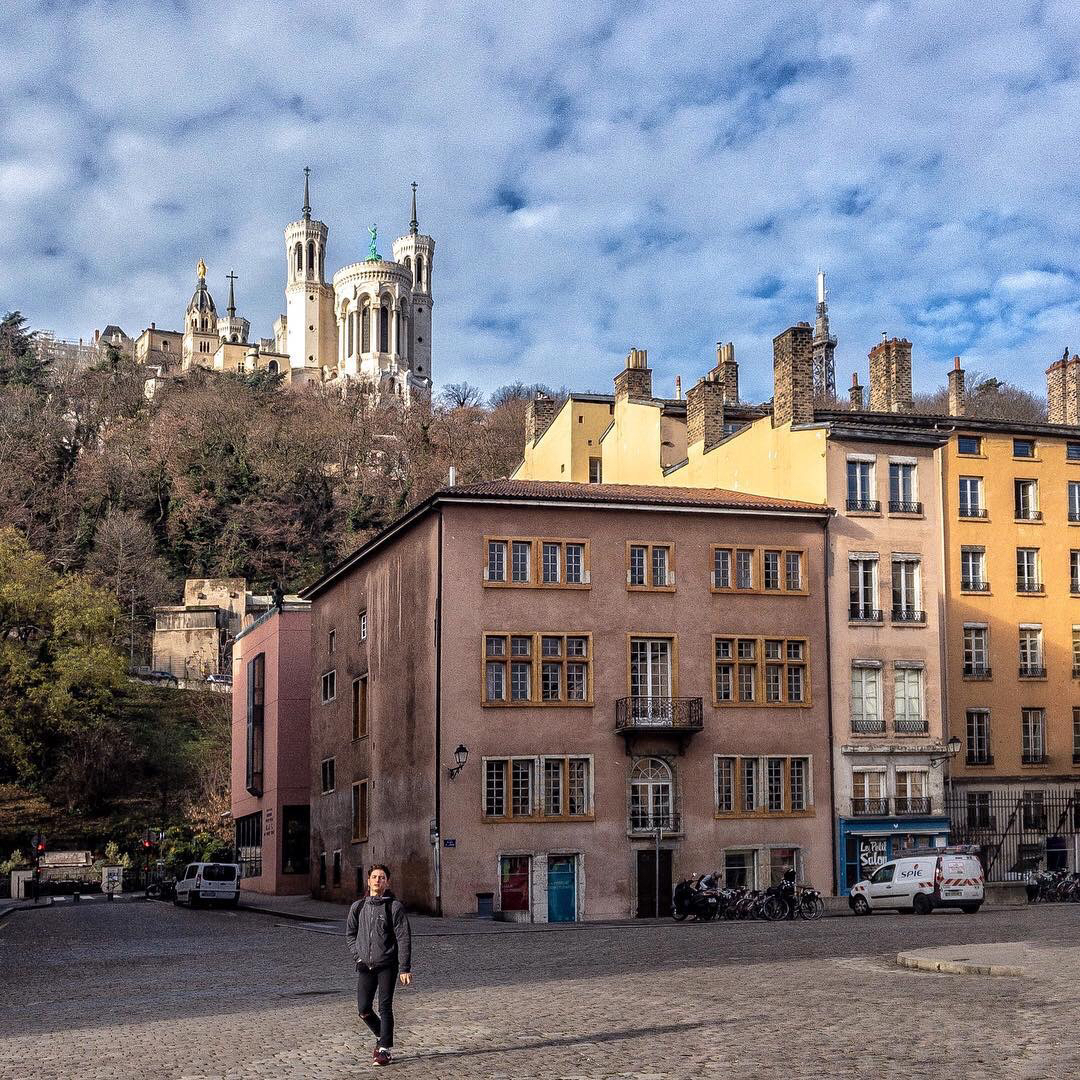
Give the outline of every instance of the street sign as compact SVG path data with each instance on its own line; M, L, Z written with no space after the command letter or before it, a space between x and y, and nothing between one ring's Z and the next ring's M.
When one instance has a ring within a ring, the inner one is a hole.
M123 874L123 866L106 866L102 868L102 892L109 894L118 893L122 891Z
M445 838L443 842L445 848L456 848L456 838Z

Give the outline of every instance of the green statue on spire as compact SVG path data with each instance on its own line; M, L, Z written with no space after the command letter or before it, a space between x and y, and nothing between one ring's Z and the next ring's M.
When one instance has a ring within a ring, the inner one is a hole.
M378 253L376 244L377 240L377 225L373 225L368 229L370 238L368 261L379 261L380 257Z

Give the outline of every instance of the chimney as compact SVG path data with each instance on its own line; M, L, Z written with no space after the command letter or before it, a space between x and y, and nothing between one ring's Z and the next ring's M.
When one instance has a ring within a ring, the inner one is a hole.
M681 376L675 375L674 386L675 400L682 400L682 393Z
M774 427L789 423L798 424L812 423L814 401L812 329L808 323L801 322L774 338L774 391L772 421Z
M739 399L738 390L738 367L735 357L734 346L732 342L717 344L717 358L716 371L724 389L724 399L726 403L737 403Z
M151 331L157 330L156 329L156 323L152 321L150 327Z
M534 398L527 403L525 418L525 437L527 446L534 446L546 431L555 417L556 409L556 403L554 399L538 392Z
M652 373L647 364L647 351L633 348L628 353L625 367L615 378L615 396L617 401L623 399L652 399Z
M954 356L954 368L948 373L948 411L950 416L963 416L965 412L965 379L964 372L960 365L960 356Z
M870 410L878 412L910 412L912 408L911 343L906 339L883 336L883 340L872 348L869 353L870 369Z
M96 346L99 341L100 335L100 331L95 328L93 341Z
M687 446L703 441L703 452L717 445L724 437L724 417L725 389L715 370L708 374L691 388L687 395Z
M863 387L859 382L857 372L853 372L852 377L852 384L849 391L850 397L850 407L851 411L861 411L864 407Z
M1065 376L1069 358L1069 351L1067 346L1061 359L1053 363L1046 369L1047 393L1047 405L1048 421L1052 423L1061 424L1065 423Z
M456 466L452 465L449 468L447 486L450 488L456 487L457 481L457 473Z

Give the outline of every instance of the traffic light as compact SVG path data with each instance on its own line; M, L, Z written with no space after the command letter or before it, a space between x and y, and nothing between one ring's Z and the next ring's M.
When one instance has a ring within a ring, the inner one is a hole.
M32 840L33 854L38 858L46 852L46 837L42 834L35 834Z
M142 846L144 851L148 851L154 846L151 840L145 837L142 842Z

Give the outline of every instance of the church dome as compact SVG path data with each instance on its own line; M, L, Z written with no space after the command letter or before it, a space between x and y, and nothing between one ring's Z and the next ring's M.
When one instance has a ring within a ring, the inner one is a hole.
M205 264L200 260L197 268L198 278L197 285L187 309L189 313L198 313L216 315L216 307L207 287L205 278L206 272Z

